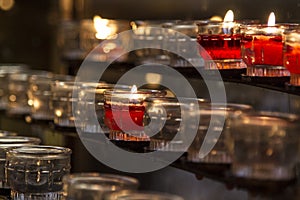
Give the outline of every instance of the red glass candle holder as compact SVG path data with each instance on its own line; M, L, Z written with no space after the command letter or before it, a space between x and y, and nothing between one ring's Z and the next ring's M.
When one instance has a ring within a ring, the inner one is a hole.
M113 140L132 141L149 141L149 137L144 133L143 120L145 109L143 104L144 100L148 97L159 97L167 95L165 91L153 90L138 90L134 93L130 91L122 90L109 90L104 92L104 122L110 130L109 139Z
M285 77L290 75L289 71L283 67L283 57L282 48L283 50L282 35L283 31L289 26L287 25L277 25L273 26L263 25L246 25L242 26L241 30L243 34L242 39L242 43L241 47L242 57L244 61L247 65L247 76L268 77Z
M241 57L241 43L240 24L233 22L214 22L202 21L197 23L198 27L198 31L197 40L201 47L199 51L200 55L204 60L206 69L238 69L247 68Z
M300 36L300 29L295 29L297 30L288 30L284 32L284 39L283 58L283 64L290 72L291 73L290 78L290 84L294 86L300 86Z

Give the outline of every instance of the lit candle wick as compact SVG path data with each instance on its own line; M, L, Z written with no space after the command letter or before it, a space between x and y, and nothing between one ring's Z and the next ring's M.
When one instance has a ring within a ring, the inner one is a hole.
M129 98L130 102L133 102L137 100L138 98L137 90L137 86L135 85L133 85L131 89L130 95Z

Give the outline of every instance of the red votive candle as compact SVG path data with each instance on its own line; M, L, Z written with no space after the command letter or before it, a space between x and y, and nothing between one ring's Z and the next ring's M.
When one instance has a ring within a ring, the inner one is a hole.
M241 43L240 24L233 22L217 22L203 21L197 23L198 27L198 31L197 40L201 47L199 51L200 55L204 60L206 69L223 69L236 69L247 68L241 58Z
M110 130L109 138L113 140L134 141L149 141L149 137L144 133L143 120L145 108L143 104L144 100L148 97L161 97L166 95L165 91L153 90L137 90L133 91L117 90L110 90L104 92L104 111L105 109L104 121Z
M268 77L282 77L290 75L289 71L284 68L283 63L283 45L282 36L283 32L289 25L276 25L272 26L264 25L246 25L242 27L242 33L243 33L241 46L242 50L242 56L244 61L247 65L247 76Z
M283 62L284 66L288 69L291 74L290 77L290 84L296 86L300 86L300 28L293 30L288 30L284 32L284 39L283 58Z

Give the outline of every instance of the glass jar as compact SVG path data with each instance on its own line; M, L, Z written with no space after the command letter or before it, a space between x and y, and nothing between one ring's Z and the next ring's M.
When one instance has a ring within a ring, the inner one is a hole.
M8 79L8 101L7 114L10 115L25 115L30 114L30 107L28 104L28 99L27 92L29 88L29 83L28 81L30 76L35 75L42 75L51 74L51 72L40 70L28 70L26 71L9 74Z
M291 180L295 178L295 168L299 155L299 142L298 135L299 125L300 125L298 116L290 114L271 112L253 112L240 115L238 115L231 120L230 134L232 139L229 146L232 156L232 163L231 170L233 175L240 178L263 180Z
M113 140L134 141L149 141L149 137L144 133L143 123L143 119L145 108L143 103L146 98L153 97L161 97L166 95L166 92L163 90L156 90L138 89L133 87L131 90L106 90L104 94L104 105L105 115L104 122L110 128L109 138Z
M163 25L176 23L176 20L137 20L131 22L131 26L133 33L133 49L137 49L132 53L136 64L157 63L169 65L170 63L170 58L168 54L164 49L165 42L164 39L168 31L167 29L163 28Z
M155 151L184 152L188 149L189 143L187 143L187 139L189 134L187 130L184 130L185 125L183 123L184 118L187 118L190 112L193 112L195 103L200 105L208 101L204 99L181 98L180 100L174 97L155 97L153 98L147 98L144 102L145 108L144 121L145 131L148 135L152 135L150 138L150 144L149 151ZM191 126L191 124L188 125Z
M11 194L13 199L19 199L52 200L59 200L62 196L62 177L70 172L70 160L71 150L67 148L54 146L34 145L35 146L18 147L7 152L6 171L7 169L7 181L12 190Z
M6 153L11 149L18 147L32 145L36 145L40 144L41 140L38 138L34 137L14 136L1 136L0 139L0 188L4 188L8 187L6 184L6 176L5 169L6 157Z
M196 21L177 21L173 23L166 23L161 26L166 29L167 28L164 40L164 48L167 49L174 50L175 53L170 52L166 52L170 59L170 65L173 67L203 67L203 59L199 55L199 49L197 44L197 40L198 26L196 25ZM182 55L178 55L179 52Z
M233 69L241 69L246 68L246 66L242 59L241 54L241 36L240 24L235 22L224 22L202 21L197 22L198 27L198 31L197 40L200 46L199 52L201 57L204 59L204 63L205 69L216 69L220 70Z
M242 26L242 35L243 33L241 50L243 60L247 65L247 76L266 77L289 77L290 73L283 65L283 33L285 29L287 29L297 26L294 24L278 24L274 26L262 25L264 24L257 25L246 25Z
M7 63L9 64L0 64L0 108L1 110L5 110L7 108L8 100L8 78L9 74L12 74L17 73L21 71L29 70L29 66L28 66L24 64L13 64Z
M42 75L33 75L29 77L29 86L27 94L28 96L28 103L31 108L30 115L32 119L37 120L53 120L54 116L53 110L50 109L50 102L52 97L51 86L52 82L57 81L70 81L74 80L74 77L66 75L52 74L44 74Z
M212 104L208 103L203 103L200 107L199 111L193 112L193 110L190 114L190 121L196 115L200 116L200 122L197 134L193 142L188 150L188 161L198 163L225 164L229 164L232 162L230 153L227 144L229 139L228 135L228 131L231 125L229 119L234 115L238 113L246 113L252 111L252 107L248 105L238 104L226 104L216 103ZM209 152L207 152L203 149L211 147Z
M135 190L139 187L139 182L137 179L130 177L119 175L108 174L90 173L76 173L74 174L67 175L63 177L63 195L65 200L80 199L103 199L106 194L122 190Z
M54 123L57 127L74 128L75 128L75 121L73 113L73 109L72 104L76 104L78 101L78 90L80 87L80 83L76 84L75 83L74 81L55 81L51 83L51 90L52 96L50 102L50 109L53 110L54 116L54 120L53 118ZM73 90L74 92L74 97L73 94Z
M110 129L105 125L104 120L104 93L106 90L119 89L130 89L132 86L120 85L110 84L102 82L98 83L83 83L80 87L80 91L78 95L78 103L75 111L76 115L74 119L78 121L79 126L84 133L103 133L108 134Z
M296 29L289 29L284 31L283 44L283 65L290 73L290 81L289 83L294 86L300 86L300 66L299 62L300 52L300 29L298 28Z

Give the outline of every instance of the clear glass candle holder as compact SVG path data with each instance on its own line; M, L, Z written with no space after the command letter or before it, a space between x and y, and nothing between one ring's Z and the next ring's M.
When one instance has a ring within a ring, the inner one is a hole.
M13 136L1 136L0 139L0 188L8 188L8 187L6 183L6 176L5 169L6 157L6 153L11 149L18 147L32 145L36 145L40 144L41 140L38 138L33 137Z
M109 174L89 173L77 173L73 174L70 174L63 177L63 195L65 200L86 199L94 200L95 199L101 200L104 199L104 196L110 193L122 190L137 190L139 185L139 181L134 178L126 176Z
M8 81L8 101L7 114L12 115L23 115L30 114L30 107L28 103L28 99L27 92L29 88L29 83L28 81L30 76L35 75L42 75L51 74L51 72L40 70L26 70L28 71L23 71L16 73L9 74Z
M7 108L8 100L8 78L9 74L12 74L17 73L21 71L29 70L29 66L28 66L24 64L15 64L11 63L3 64L5 63L1 64L0 65L0 108L1 110L5 110Z
M109 128L105 125L104 120L104 93L106 90L119 89L130 89L132 86L120 85L110 84L102 82L98 83L83 83L80 87L80 91L78 95L78 106L75 112L77 116L76 116L79 122L81 129L84 133L102 133L109 134Z
M7 180L12 191L11 194L13 199L18 200L16 199L54 200L59 200L62 196L62 177L70 172L70 160L71 150L67 148L52 146L34 145L36 146L31 146L15 148L7 152L6 170L7 172Z
M198 26L196 25L196 21L177 21L173 23L166 23L161 26L167 29L166 32L167 33L164 40L164 48L174 50L175 52L179 52L183 55L185 55L185 58L180 57L180 56L173 53L167 52L167 54L170 58L170 65L173 67L191 67L196 66L198 67L203 66L203 59L199 55L199 49L197 44L197 40Z
M75 126L75 119L73 113L73 109L72 104L77 104L78 100L78 90L80 87L80 83L76 84L75 83L74 81L55 81L51 83L51 88L52 96L50 102L50 109L53 110L54 116L53 122L57 127L74 128ZM76 95L73 96L73 90Z
M50 103L52 96L51 86L52 82L57 81L70 81L74 80L74 77L72 76L56 74L52 74L48 73L50 74L34 75L30 76L29 79L29 86L27 94L28 96L28 103L31 109L30 114L31 118L35 120L52 120L54 119L54 115L53 110L50 109Z
M200 115L200 120L199 127L195 138L193 142L189 148L187 157L188 161L198 163L223 164L230 164L232 161L229 149L228 150L227 144L229 139L228 134L228 130L231 126L228 120L237 113L246 113L252 111L252 107L248 105L238 104L214 104L206 103L201 105L199 111L191 112L189 117L190 117L192 121L195 115ZM204 156L204 152L201 152L201 147L205 144L205 145L212 146L212 148L208 154ZM209 135L215 135L215 137L208 137ZM209 127L212 129L208 133ZM225 118L225 121L221 120ZM218 137L218 132L220 134Z
M122 191L116 192L109 194L105 196L104 200L146 200L184 200L183 198L177 195L166 193L150 191L129 191L124 190Z
M300 86L300 66L299 62L300 54L300 28L296 29L285 30L283 42L284 42L283 53L283 64L286 69L290 72L290 84L294 86Z
M242 69L246 68L246 66L242 59L241 54L241 39L242 37L240 28L240 24L235 22L223 22L201 21L197 22L198 27L198 31L197 40L200 45L199 51L200 55L204 60L204 65L206 69L217 69L221 70L232 69Z
M264 180L283 181L295 179L295 168L299 155L299 140L298 135L299 125L300 125L298 116L292 114L288 114L271 112L254 112L251 113L240 115L231 120L230 134L232 139L229 146L232 156L232 163L231 170L233 175L240 178L243 178L259 180Z
M104 105L105 115L104 122L110 128L109 138L113 140L132 141L149 141L149 137L144 132L143 119L145 108L143 104L144 100L149 97L158 97L165 96L166 92L163 90L148 90L110 90L105 91L104 96Z
M181 123L182 123L184 117L188 117L189 113L193 111L194 106L193 105L198 103L199 105L207 101L204 99L195 99L181 98L181 101L174 97L156 97L145 99L144 103L145 107L144 121L145 131L148 135L152 135L150 138L150 142L149 151L157 151L184 152L187 150L188 146L186 142L187 135L189 131L180 131L180 129L184 129Z
M166 64L170 64L170 57L168 53L164 51L165 39L164 37L168 34L168 30L162 27L167 24L172 24L176 22L176 20L137 20L131 22L131 26L133 33L133 41L134 49L137 49L133 52L134 56L134 59L137 64L155 63ZM145 48L146 45L150 48Z
M266 77L289 77L290 73L283 65L283 41L282 36L285 29L295 26L291 24L271 26L259 24L261 25L246 25L242 26L242 33L243 33L241 50L242 48L242 56L244 61L247 65L247 76Z

